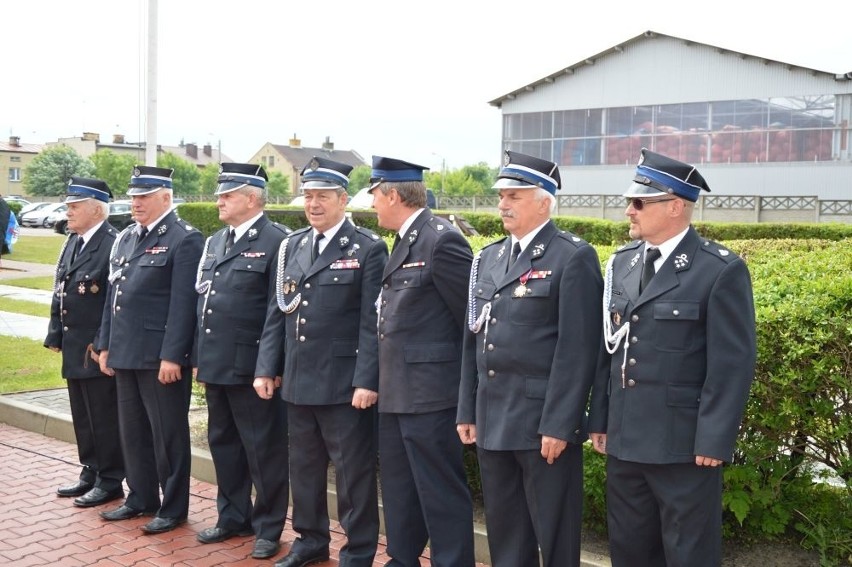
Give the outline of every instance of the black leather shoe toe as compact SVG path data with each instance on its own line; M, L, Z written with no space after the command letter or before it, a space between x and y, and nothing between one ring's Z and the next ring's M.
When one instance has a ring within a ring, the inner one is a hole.
M186 518L166 518L158 516L146 524L141 527L142 531L147 534L157 534L167 532L173 530L186 521Z
M82 507L91 507L100 505L124 497L124 493L122 489L118 489L113 491L107 491L98 487L94 487L83 495L75 499L73 503L75 506Z
M252 535L253 532L249 529L237 530L230 530L221 528L217 526L217 527L206 528L197 534L197 540L202 543L206 544L222 542L231 538L240 536L241 537Z
M61 497L77 497L85 494L90 491L94 486L90 483L79 481L75 483L57 488L57 495Z
M327 551L322 553L306 554L300 554L291 552L282 559L274 564L274 567L304 567L329 560L329 555Z
M280 546L278 542L260 538L257 538L254 544L251 556L256 559L267 559L277 554L280 549Z
M117 521L130 519L149 514L144 511L136 509L125 505L123 505L113 510L100 512L100 516L105 520L110 521Z

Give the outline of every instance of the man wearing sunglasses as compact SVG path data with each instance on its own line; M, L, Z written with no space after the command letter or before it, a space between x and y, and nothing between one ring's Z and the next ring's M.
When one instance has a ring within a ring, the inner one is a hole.
M701 237L689 223L701 190L710 190L697 168L643 148L634 180L625 194L632 242L616 251L607 264L603 308L603 322L609 372L600 376L593 389L589 428L596 451L607 454L607 507L612 566L719 566L721 561L722 463L732 461L736 437L753 377L756 354L754 310L750 276L743 260L721 245Z

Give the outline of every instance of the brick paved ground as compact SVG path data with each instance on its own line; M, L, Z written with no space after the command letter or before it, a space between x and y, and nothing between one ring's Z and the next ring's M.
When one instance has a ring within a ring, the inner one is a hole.
M99 511L115 507L120 501L89 509L74 508L70 499L57 497L54 492L58 486L74 481L79 471L75 446L70 444L0 423L0 564L17 566L56 565L67 567L96 565L121 567L172 566L203 567L218 565L249 566L268 565L285 555L296 536L288 518L281 541L283 550L272 560L250 559L253 537L238 537L223 543L203 545L196 541L196 533L216 522L216 486L193 479L191 484L190 515L188 523L171 532L157 535L143 535L139 528L149 519L141 518L118 522L105 522L98 515ZM344 538L338 523L332 522L332 559L318 566L338 565L337 555ZM382 539L374 566L384 566L388 560ZM425 557L420 564L429 565Z

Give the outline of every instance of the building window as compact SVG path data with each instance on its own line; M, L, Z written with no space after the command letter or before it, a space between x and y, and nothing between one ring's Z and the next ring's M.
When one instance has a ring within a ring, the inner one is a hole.
M562 166L584 166L604 164L633 165L638 158L641 148L647 148L689 163L739 163L828 161L845 146L847 133L835 136L843 121L837 110L837 101L833 95L810 96L704 102L681 104L540 112L505 115L503 122L504 147L553 161Z
M272 155L268 156L268 166L271 167L269 168L274 167L274 156L270 156Z
M9 182L21 182L21 168L9 168Z
M11 156L10 159L11 162L20 162L21 160L20 156Z

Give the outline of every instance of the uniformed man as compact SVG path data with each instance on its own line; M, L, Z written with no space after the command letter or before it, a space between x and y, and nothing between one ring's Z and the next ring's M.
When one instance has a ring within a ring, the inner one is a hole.
M281 395L287 403L293 507L293 529L300 534L288 553L275 567L300 567L328 559L330 540L327 500L327 478L329 461L334 465L339 518L348 539L340 550L340 564L355 567L372 567L377 547L379 527L376 476L375 404L377 400L378 372L375 301L380 289L382 273L387 259L387 245L372 231L354 226L345 216L350 166L317 156L302 169L305 214L311 226L296 232L281 244L278 256L277 300L271 307L261 347L256 386L262 395L272 394L274 369L285 360Z
M269 299L274 283L273 261L280 243L291 230L269 220L265 214L267 174L261 166L253 164L222 163L216 192L219 217L227 226L206 240L195 284L198 295L197 381L204 386L208 412L208 441L216 472L218 521L215 526L202 530L196 537L202 543L220 542L239 535L255 534L252 558L270 558L277 553L289 503L287 434L284 403L279 397L260 398L253 388L258 349ZM257 495L252 505L252 485Z
M455 429L468 277L472 259L470 245L457 229L426 207L426 190L423 180L424 167L398 159L373 156L371 185L379 226L395 231L397 240L383 273L378 322L379 356L379 444L382 497L390 565L407 567L420 566L419 558L429 540L431 565L438 567L468 567L474 565L472 503L463 465L463 449Z
M141 528L144 533L168 532L187 520L191 452L188 418L191 391L192 351L195 333L197 295L194 288L196 273L203 244L201 233L180 219L172 209L172 169L138 165L133 172L128 189L135 221L117 237L110 255L110 287L98 341L101 371L116 376L120 427L129 493L123 505L100 515L107 520L123 520L143 515L156 516Z
M744 261L721 245L700 237L690 223L699 192L710 188L700 173L692 166L642 148L634 179L626 194L630 237L636 240L618 250L607 262L603 319L609 371L594 388L589 427L595 450L607 454L607 498L609 538L613 566L653 566L686 567L717 566L721 563L722 463L732 459L735 441L753 377L756 354L755 319L750 275Z
M100 371L98 364L91 359L92 346L100 326L108 285L109 253L118 231L108 223L108 203L113 194L105 181L72 176L66 194L68 228L71 234L65 242L57 262L50 321L44 346L55 352L62 352L62 375L67 381L69 399L79 458L83 466L77 482L57 489L58 496L75 498L74 505L82 507L96 506L123 497L124 466L118 429L118 414L115 379Z
M499 212L509 236L485 247L475 258L469 284L469 312L457 422L458 435L465 444L477 444L491 560L494 567L539 565L539 552L545 567L579 566L583 486L582 444L587 437L584 425L586 407L597 367L601 332L598 313L603 287L599 260L595 249L576 235L558 229L550 218L561 181L556 163L507 150L495 187L499 193Z

